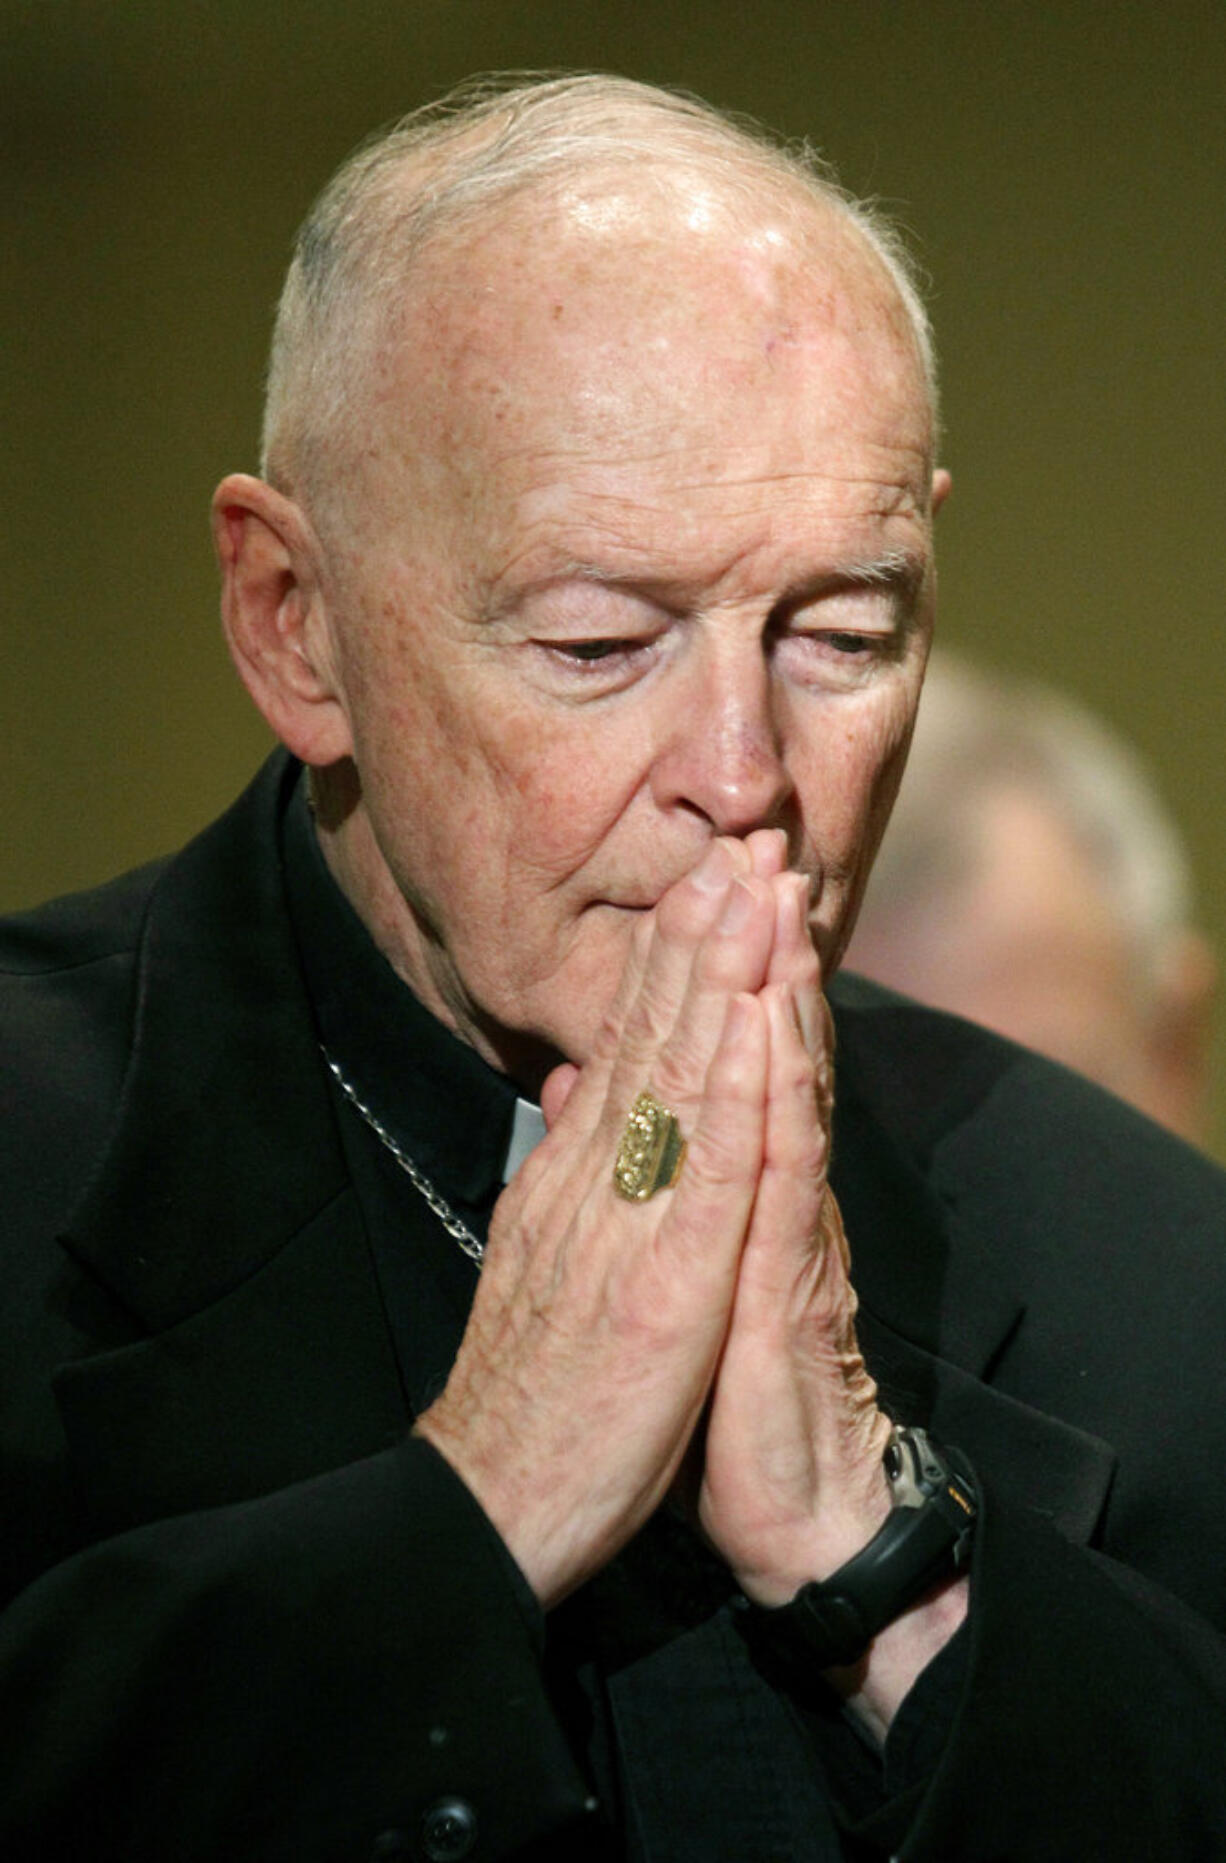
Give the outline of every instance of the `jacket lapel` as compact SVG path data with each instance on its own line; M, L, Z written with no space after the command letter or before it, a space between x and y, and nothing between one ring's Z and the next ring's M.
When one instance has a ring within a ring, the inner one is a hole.
M1015 1330L1025 1324L1025 1305L979 1237L967 1236L893 1137L871 1097L858 1053L856 1017L839 1020L839 1081L832 1177L851 1247L852 1274L861 1302L858 1327L862 1348L888 1411L900 1421L922 1423L992 1471L994 1491L1011 1502L1042 1513L1068 1537L1086 1543L1098 1529L1115 1469L1115 1452L1102 1440L991 1388L992 1369Z
M120 1301L144 1338L63 1369L56 1387L64 1423L98 1509L110 1522L246 1496L385 1446L405 1425L405 1409L361 1215L343 1158L284 901L276 822L292 767L278 755L229 814L164 868L151 897L140 949L133 1045L111 1141L61 1240L73 1258Z
M66 1246L151 1330L175 1324L250 1276L286 1237L305 1224L345 1186L345 1177L284 901L276 828L281 786L291 775L284 759L275 758L230 812L165 867L151 896L140 947L132 1049L111 1140L63 1238Z

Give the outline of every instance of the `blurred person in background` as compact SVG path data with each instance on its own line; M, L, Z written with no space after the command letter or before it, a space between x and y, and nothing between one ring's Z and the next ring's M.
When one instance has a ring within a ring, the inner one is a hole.
M846 959L847 967L922 1001L980 1023L1083 1073L1183 1137L1204 1143L1210 1107L1210 1032L1218 968L1208 940L1195 924L1190 864L1179 830L1136 752L1081 706L1042 683L991 674L937 651L930 662L907 771Z

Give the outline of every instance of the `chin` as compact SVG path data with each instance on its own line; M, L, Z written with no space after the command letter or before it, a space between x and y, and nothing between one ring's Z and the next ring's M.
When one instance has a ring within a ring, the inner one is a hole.
M591 1055L604 1015L613 1000L621 967L617 968L611 988L603 971L598 982L586 987L569 978L552 989L539 991L540 1002L525 1001L507 1022L489 1011L479 1016L475 1025L479 1052L533 1095L538 1095L541 1082L552 1069L566 1060L581 1068Z
M590 1058L603 1023L617 996L636 928L651 909L603 905L580 921L580 932L566 955L553 971L532 982L506 1011L510 1020L503 1022L487 1012L482 1030L498 1051L500 1067L524 1083L531 1075L536 1084L554 1066L566 1060L581 1068Z
M553 1056L555 1061L568 1061L579 1067L584 1066L591 1057L608 1004L600 1003L595 1016L590 1005L581 1012L577 1007L573 1014L554 1010L537 1039Z

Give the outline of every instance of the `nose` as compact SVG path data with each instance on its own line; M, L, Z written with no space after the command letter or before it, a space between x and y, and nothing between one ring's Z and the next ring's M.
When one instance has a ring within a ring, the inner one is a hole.
M765 656L757 643L751 652L728 655L712 654L692 669L683 689L674 691L667 731L652 769L651 788L657 806L667 812L678 808L702 815L719 834L743 835L758 827L779 825L794 785L783 758L776 708L778 701Z

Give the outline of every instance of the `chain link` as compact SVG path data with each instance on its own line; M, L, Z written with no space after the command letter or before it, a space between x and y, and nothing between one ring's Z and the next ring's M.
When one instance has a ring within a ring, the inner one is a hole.
M480 1267L485 1252L484 1245L456 1214L430 1181L373 1112L365 1105L326 1048L321 1048L326 1064L344 1094L364 1121L394 1158L450 1236L454 1238L466 1255Z

